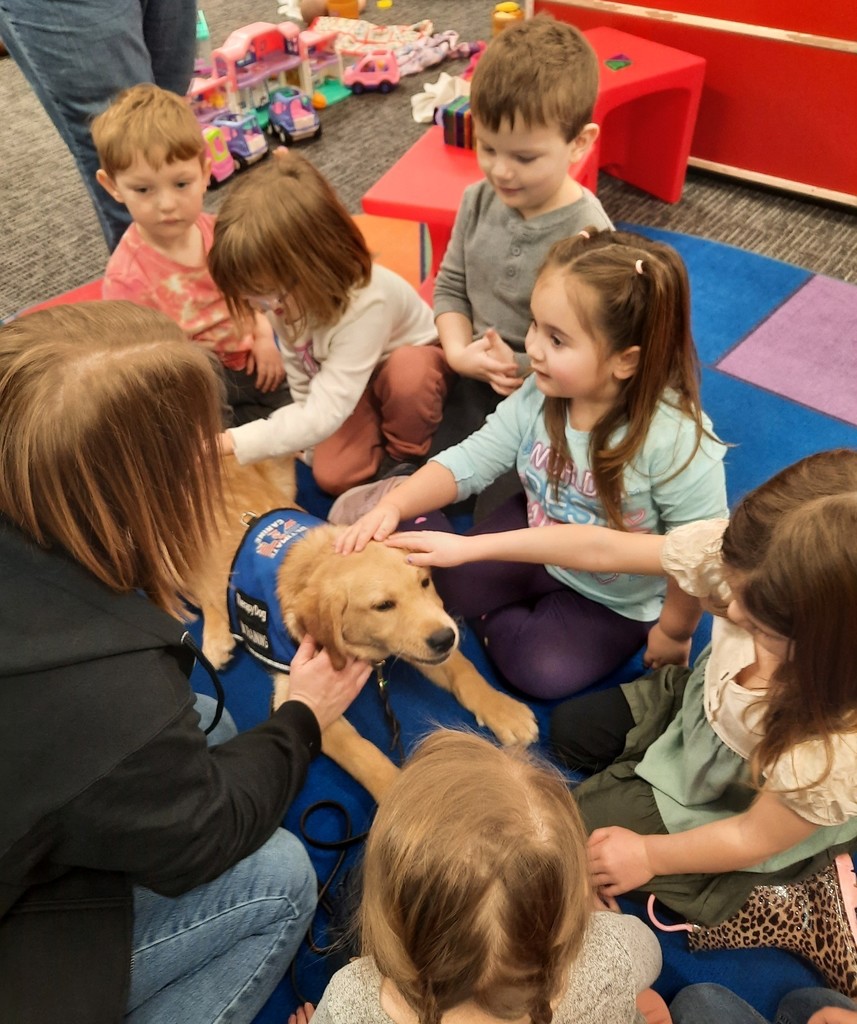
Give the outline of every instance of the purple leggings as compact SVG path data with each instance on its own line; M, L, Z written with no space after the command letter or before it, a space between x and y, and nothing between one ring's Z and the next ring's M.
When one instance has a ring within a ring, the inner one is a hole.
M542 565L484 560L452 568L437 568L433 573L436 586L449 611L466 619L484 644L491 660L509 683L524 694L543 699L564 698L592 684L628 660L645 642L652 623L629 619L584 596L552 577ZM471 535L519 529L527 526L525 499L523 493L508 500L467 533ZM417 524L403 524L401 529L453 530L443 513L432 513Z

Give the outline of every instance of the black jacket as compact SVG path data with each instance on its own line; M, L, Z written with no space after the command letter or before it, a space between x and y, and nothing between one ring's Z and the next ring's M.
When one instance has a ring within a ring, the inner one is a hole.
M0 518L0 1021L98 1024L122 1019L128 993L133 883L176 896L214 878L259 847L272 834L304 780L309 761L320 749L320 731L314 715L303 703L287 702L264 724L210 750L201 731L187 678L194 660L181 642L184 627L138 594L116 595L61 552L42 550Z

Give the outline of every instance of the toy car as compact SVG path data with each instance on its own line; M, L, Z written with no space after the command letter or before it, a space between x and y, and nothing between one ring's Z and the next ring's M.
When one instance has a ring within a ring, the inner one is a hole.
M222 130L228 149L239 168L243 169L267 155L268 151L267 141L254 114L239 114L228 112L213 119L212 124Z
M345 70L342 83L349 87L355 95L368 90L376 90L385 94L400 83L400 70L393 51L388 50L374 50L364 55L353 65Z
M286 145L306 138L317 137L321 132L321 124L309 96L296 87L282 86L273 90L270 95L268 131L278 137L282 144Z

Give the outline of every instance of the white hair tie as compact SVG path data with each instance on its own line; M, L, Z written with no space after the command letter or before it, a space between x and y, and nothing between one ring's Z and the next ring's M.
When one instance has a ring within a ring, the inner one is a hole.
M583 237L588 240L592 237L591 236L590 234L587 230L583 229L584 230L579 231L579 235Z
M638 275L643 275L643 259L638 259L635 264L635 270Z

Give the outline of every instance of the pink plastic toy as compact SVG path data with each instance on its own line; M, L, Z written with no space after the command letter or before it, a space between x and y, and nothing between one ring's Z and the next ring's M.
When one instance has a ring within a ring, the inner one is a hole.
M342 83L352 89L353 94L359 94L367 90L376 90L385 94L400 83L400 70L393 51L380 49L367 53L352 66L345 69Z
M202 132L206 145L211 166L211 185L215 186L230 177L235 172L235 162L225 140L223 131L215 125L209 124L202 127Z

